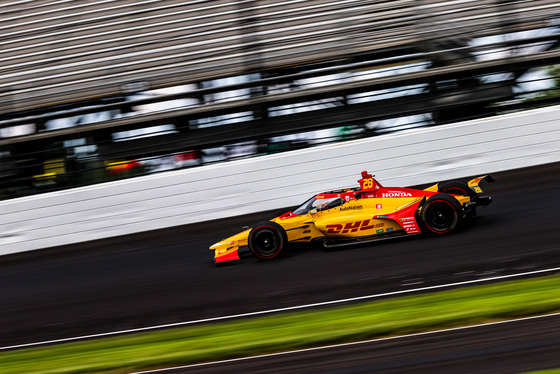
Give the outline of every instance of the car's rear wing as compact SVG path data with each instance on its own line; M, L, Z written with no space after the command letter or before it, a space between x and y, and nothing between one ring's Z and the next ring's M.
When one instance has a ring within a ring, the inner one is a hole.
M495 182L495 181L490 175L487 175L479 177L473 179L468 182L468 186L472 189L478 194L483 192L481 188L479 187L479 183L482 181L491 182Z
M479 183L482 181L491 182L495 182L495 180L489 175L484 175L486 176L482 176L472 179L467 183L470 188L478 194L482 193L483 192L481 188L479 187ZM439 187L440 183L436 184L424 189L424 191L437 192L439 192Z

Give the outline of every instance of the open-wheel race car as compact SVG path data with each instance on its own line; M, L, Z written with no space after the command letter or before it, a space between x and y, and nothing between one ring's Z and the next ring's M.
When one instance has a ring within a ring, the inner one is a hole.
M484 180L490 182L495 181L488 175L475 178L468 182L454 181L436 184L423 190L408 188L384 187L370 174L363 170L359 187L336 190L317 194L292 211L287 212L219 242L209 248L214 251L214 261L218 263L240 259L239 249L247 246L256 257L266 260L276 258L287 246L297 243L311 243L318 242L327 247L336 247L408 235L423 234L441 235L453 232L469 222L476 214L476 207L489 205L492 201L490 196L483 196L479 183Z

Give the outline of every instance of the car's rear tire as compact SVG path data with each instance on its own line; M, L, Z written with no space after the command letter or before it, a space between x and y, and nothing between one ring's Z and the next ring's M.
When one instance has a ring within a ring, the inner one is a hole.
M248 242L249 247L252 253L259 258L267 260L277 257L282 250L287 246L287 236L285 230L277 223L270 221L265 221L256 225L249 233Z
M462 223L462 208L458 201L452 196L444 194L438 194L429 198L424 205L421 213L422 231L428 234L440 235L450 233L458 229Z
M468 196L472 198L476 197L476 193L470 188L466 182L460 181L451 181L441 184L438 188L438 192L441 192L449 194L464 196Z
M442 184L438 187L438 191L444 193L462 196L469 196L472 202L477 199L477 194L474 190L470 188L466 182L460 181L451 181ZM476 207L470 207L468 211L464 215L463 225L468 225L473 220L477 213L476 211Z

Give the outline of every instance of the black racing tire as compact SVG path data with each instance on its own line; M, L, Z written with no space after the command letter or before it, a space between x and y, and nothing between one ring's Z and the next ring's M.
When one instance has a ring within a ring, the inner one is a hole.
M476 192L471 189L466 182L460 181L451 181L449 182L445 182L438 186L438 192L456 195L464 196L468 196L472 198L476 198Z
M438 192L462 196L470 196L471 201L475 201L478 195L474 190L470 188L466 182L462 181L449 181L451 182L442 183L438 188ZM463 225L467 225L471 223L477 214L476 207L471 207L467 213L466 211L463 222Z
M248 238L248 244L252 253L259 258L265 260L276 258L279 254L287 245L287 235L283 227L276 223L271 221L265 221L256 225L250 232Z
M461 227L463 218L461 204L453 197L446 194L437 194L429 198L424 205L421 212L422 231L425 233L435 235L441 235L453 232L454 231Z

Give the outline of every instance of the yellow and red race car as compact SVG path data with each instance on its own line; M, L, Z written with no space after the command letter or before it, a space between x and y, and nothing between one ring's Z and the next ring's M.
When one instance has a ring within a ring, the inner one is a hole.
M248 247L253 254L261 259L274 259L290 244L320 242L326 247L336 247L401 236L425 233L437 235L445 234L455 231L475 216L477 207L489 205L492 201L490 196L481 196L482 191L478 184L482 181L494 182L489 175L478 177L467 182L453 181L434 185L423 190L393 187L384 187L370 174L363 170L359 187L336 190L317 194L297 208L268 221L261 222L253 227L219 242L209 248L214 251L215 262L220 263L239 259L239 248Z

